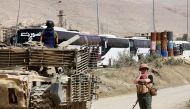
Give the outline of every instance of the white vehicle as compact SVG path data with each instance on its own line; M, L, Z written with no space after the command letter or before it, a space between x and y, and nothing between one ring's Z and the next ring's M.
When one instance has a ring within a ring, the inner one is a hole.
M44 26L40 27L32 27L21 29L18 30L17 33L16 43L24 43L30 41L39 41L41 33L46 27L47 26ZM59 35L59 43L60 43L67 40L76 35L79 35L80 33L76 31L70 31L63 28L58 27L54 27L54 29Z
M130 56L129 40L130 39L122 38L117 38L113 35L99 35L101 40L100 47L101 45L100 50L100 58L98 64L98 66L102 66L104 67L111 66L113 65L113 61L118 59L119 58L119 54L123 53L129 56Z
M114 37L111 35L103 35L105 36L100 36L101 42L101 58L99 62L98 61L98 66L104 66L102 67L111 66L113 65L113 61L118 59L121 53L127 56L133 56L133 59L137 61L138 61L139 57L137 56L141 55L145 56L150 54L150 41L149 39L139 38L141 39L133 38L118 38Z
M119 54L125 54L129 56L130 56L130 48L129 47L127 48L110 48L109 50L105 55L101 56L101 60L98 62L98 66L104 66L102 67L112 66L115 59L116 61L119 57Z
M180 58L189 60L190 58L190 42L186 41L174 41L174 46L180 47L179 48L181 52L181 54Z
M183 59L188 59L189 61L190 57L190 42L186 41L173 41L175 47L179 49L178 52L179 50L181 55L179 57Z
M189 60L190 58L190 50L184 50L181 56L181 58Z
M174 45L179 46L182 44L186 43L190 43L187 41L173 41Z
M129 39L130 41L130 49L131 55L132 55L134 60L138 62L140 58L144 57L148 55L150 55L150 39L138 38L140 39L135 38L131 38Z

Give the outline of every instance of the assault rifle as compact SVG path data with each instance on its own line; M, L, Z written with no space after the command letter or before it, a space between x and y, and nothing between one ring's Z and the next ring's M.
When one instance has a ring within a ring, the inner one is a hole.
M138 98L132 108L133 109L134 109L138 102Z

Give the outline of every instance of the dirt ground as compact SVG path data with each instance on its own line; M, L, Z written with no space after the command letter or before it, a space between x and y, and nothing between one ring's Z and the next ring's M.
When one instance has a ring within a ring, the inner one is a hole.
M162 89L158 91L158 95L153 97L152 108L155 109L190 109L190 107L187 107L187 102L190 98L190 94L189 89L190 91L190 85L184 85L186 86L174 87ZM133 93L132 94L120 96L115 97L103 98L96 101L92 103L92 109L132 109L133 106L136 100L136 95L137 94ZM139 109L138 103L137 105L135 108L135 109Z

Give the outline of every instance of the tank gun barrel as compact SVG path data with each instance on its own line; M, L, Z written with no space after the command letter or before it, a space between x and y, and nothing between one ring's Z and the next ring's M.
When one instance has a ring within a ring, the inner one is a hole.
M59 44L59 48L65 48L66 47L77 40L81 38L80 37L79 35L75 35L75 36L71 38L66 41L63 42Z

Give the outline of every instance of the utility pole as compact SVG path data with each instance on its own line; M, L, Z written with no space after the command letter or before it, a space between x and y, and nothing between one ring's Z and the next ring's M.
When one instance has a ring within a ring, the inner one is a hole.
M189 32L189 19L188 21L189 15L188 14L189 14L188 10L189 4L188 5L188 0L187 0L187 41L188 39L189 34L188 36Z
M19 1L18 6L17 18L16 22L16 26L15 30L16 28L16 34L15 32L16 35L15 34L16 38L15 36L13 39L14 44L16 47L17 39L16 37L17 37L18 26L20 14L20 5L21 1L19 0L18 3Z
M155 21L155 4L154 0L153 1L153 26L154 32L156 32Z
M97 10L96 9L97 15L97 25L98 35L100 33L99 28L99 5L98 0L96 0L96 4Z
M59 6L59 10L60 8L58 16L59 20L59 24L58 25L59 27L63 27L63 18L64 14L62 13L64 13L62 9L61 10L61 5L62 1L60 0L58 2Z
M16 31L18 29L18 25L20 13L20 0L19 0L18 9L17 15L16 26Z
M63 18L64 14L63 16L63 10L60 10L58 15L59 19L59 26L62 27L63 27Z

